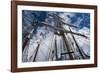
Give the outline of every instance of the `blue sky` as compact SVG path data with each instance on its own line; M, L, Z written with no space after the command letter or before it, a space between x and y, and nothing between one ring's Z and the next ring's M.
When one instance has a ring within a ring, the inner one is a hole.
M72 17L68 16L71 20L71 23L74 23L79 20L77 19L79 18L83 19L80 24L80 28L85 27L83 26L90 28L90 14L88 13L73 13L76 15Z
M59 14L63 13L61 14L66 13L70 13L75 15L71 17L70 15L66 15L66 17L70 19L70 24L73 24L77 22L79 20L77 19L82 19L82 20L79 25L79 27L80 29L84 27L90 28L90 14L88 13L76 13L72 12L74 13L68 12L54 12L58 14L61 13ZM25 24L25 23L29 23L33 21L34 19L37 20L41 21L45 21L46 17L47 19L48 17L47 13L49 13L49 11L35 11L27 10L23 10L22 15L23 15L23 19L24 17L29 18L25 21L24 19L23 23L23 27ZM53 14L53 11L52 12Z

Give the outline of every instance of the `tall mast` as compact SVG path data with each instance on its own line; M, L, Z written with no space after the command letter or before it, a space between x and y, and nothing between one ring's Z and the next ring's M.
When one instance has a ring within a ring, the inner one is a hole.
M70 25L66 23L65 23L62 21L63 19L57 15L55 14L54 14L50 16L54 17L53 18L55 22L57 28L59 28L63 29L62 25L65 24L69 27L69 31L67 33L71 32L70 33L76 45L80 55L82 59L86 59L85 58L88 57L84 52L82 49L81 50L74 36L74 34L76 34L80 36L82 36L86 38L88 38L84 35L72 32L70 28L71 27L77 28L77 26ZM56 34L60 35L59 34L62 36L62 37L67 49L68 53L64 53L67 54L69 54L70 59L74 59L74 56L72 54L76 55L74 53L76 52L73 52L74 46L72 50L71 43L69 46L68 43L69 43L66 37L65 38L65 34L64 33L66 32L64 32L60 30L59 29L59 33L58 34L56 30ZM56 50L57 52L57 47ZM70 42L71 42L71 41L70 40ZM57 55L56 54L56 56L57 56ZM85 57L85 56L86 56L87 57Z
M72 61L74 58L72 54L73 53L71 49L70 45L68 45L69 42L67 40L64 34L64 32L59 30L60 31L55 31L57 35L58 33L58 37L59 35L62 36L64 42L67 50L69 52L65 53L60 53L64 55L69 54L69 57ZM61 19L58 15L54 14L53 13L54 22L55 20L56 27L63 29ZM55 48L56 50L57 52L57 47ZM57 54L56 57L57 59ZM56 41L55 40L55 42L56 42ZM57 46L57 45L56 44L56 46Z

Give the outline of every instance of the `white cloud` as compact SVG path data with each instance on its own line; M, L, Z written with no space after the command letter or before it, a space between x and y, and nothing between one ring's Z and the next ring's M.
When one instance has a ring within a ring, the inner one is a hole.
M72 17L76 14L70 13L60 13L59 16L64 19L65 22L69 24L71 23L71 21L69 17L68 16Z

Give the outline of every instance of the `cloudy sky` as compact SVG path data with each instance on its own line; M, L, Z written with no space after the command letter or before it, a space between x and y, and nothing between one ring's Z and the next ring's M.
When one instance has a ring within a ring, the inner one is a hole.
M46 11L35 11L27 10L23 10L22 13L22 27L23 37L24 39L24 35L32 29L33 29L32 26L33 21L36 20L40 21L41 22L46 22L51 25L54 25L53 21L52 23L53 19L47 14L57 13L56 14L62 18L64 19L62 20L66 23L68 23L68 24L77 26L79 28L72 28L71 27L72 31L80 33L85 35L89 37L88 38L90 37L90 14L88 13L78 13L72 12L74 13L70 12L56 12L50 11L52 12ZM90 40L79 36L75 35L75 37L79 45L87 55L90 55ZM35 33L39 33L41 30L41 32L45 32L48 31L43 29L45 28L38 28L39 25L38 24L33 28L35 29L38 29L38 31L36 30L35 31L33 34ZM44 42L46 41L50 41L47 39L51 39L52 37L48 38L46 39L48 40L44 40ZM52 35L50 32L49 36ZM31 49L34 44L30 47ZM41 46L43 49L44 44L43 46ZM46 44L49 46L51 45ZM32 48L31 51L29 52L32 52ZM44 52L45 54L45 51L41 51ZM31 55L33 54L31 53L30 53Z

